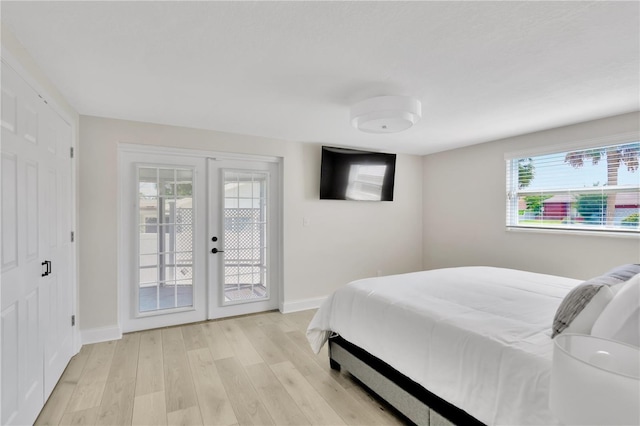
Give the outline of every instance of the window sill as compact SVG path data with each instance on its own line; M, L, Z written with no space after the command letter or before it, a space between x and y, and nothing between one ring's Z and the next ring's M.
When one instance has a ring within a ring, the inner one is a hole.
M629 232L615 231L575 229L575 230L563 228L551 228L529 227L507 226L505 231L510 232L535 233L559 234L568 235L597 236L632 239L640 239L640 233L631 231Z

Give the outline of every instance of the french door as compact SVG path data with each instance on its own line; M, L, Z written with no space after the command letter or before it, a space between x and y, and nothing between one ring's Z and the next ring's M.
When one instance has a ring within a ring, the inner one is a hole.
M123 145L120 152L121 174L121 209L122 226L120 247L122 310L123 332L174 325L278 308L279 266L278 166L275 162L235 159L215 159L187 151Z
M1 264L2 270L0 315L1 319L1 408L0 423L5 424L32 424L73 354L73 340L72 317L74 310L71 234L72 226L72 188L70 150L72 142L72 129L12 68L2 62L2 143L1 184L2 204L1 229L2 239Z
M206 261L205 253L199 248L205 245L206 209L206 159L170 154L133 151L121 152L122 228L120 250L124 285L121 298L123 331L127 332L206 320L206 277L202 268Z
M278 164L273 162L210 159L208 165L210 203L208 216L209 226L209 319L277 309L279 304L279 217Z

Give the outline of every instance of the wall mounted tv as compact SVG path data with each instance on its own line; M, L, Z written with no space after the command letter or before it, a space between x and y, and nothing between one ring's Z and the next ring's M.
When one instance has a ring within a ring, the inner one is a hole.
M322 151L320 189L320 199L371 201L393 201L396 154L381 153L334 147L323 146Z

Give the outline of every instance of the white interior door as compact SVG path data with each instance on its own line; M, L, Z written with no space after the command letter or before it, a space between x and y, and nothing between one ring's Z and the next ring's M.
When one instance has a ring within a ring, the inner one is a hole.
M278 208L279 204L279 187L278 164L274 162L242 160L209 159L208 171L209 181L209 208L208 212L209 232L208 238L209 290L209 319L277 309L279 304L280 276L279 246L280 224Z
M1 168L2 216L1 221L2 243L1 263L2 271L0 316L1 320L1 406L0 420L2 424L29 424L33 422L72 355L73 345L71 317L74 309L70 238L71 226L71 164L70 159L71 129L14 70L3 62L2 71L2 163Z
M44 278L43 291L43 300L47 301L42 307L42 318L45 324L44 351L44 378L45 400L50 394L73 354L73 333L71 316L74 309L74 300L72 288L71 247L72 212L71 191L72 182L70 165L71 127L49 108L45 106L41 120L42 125L41 140L44 145L44 151L46 167L43 171L41 185L43 197L40 211L44 215L41 235L44 245L43 249L49 270Z
M121 279L123 331L127 332L200 321L206 319L206 257L202 249L205 245L206 213L206 171L204 158L167 153L151 148L121 149L121 217L122 223L120 239Z

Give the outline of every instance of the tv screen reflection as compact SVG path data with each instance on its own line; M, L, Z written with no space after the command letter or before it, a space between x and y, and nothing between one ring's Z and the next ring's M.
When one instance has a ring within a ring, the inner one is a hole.
M374 201L380 201L382 198L382 189L387 169L387 165L357 164L351 164L349 170L348 182L346 192L346 199L351 200Z

